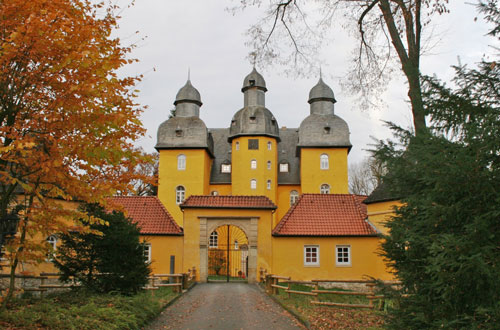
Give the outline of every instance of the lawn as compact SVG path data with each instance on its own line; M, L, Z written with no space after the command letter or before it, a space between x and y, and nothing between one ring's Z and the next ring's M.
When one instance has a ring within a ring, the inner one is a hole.
M166 304L176 297L178 293L173 293L171 288L165 287L154 291L154 295L151 291L142 292L134 296L125 296L109 294L96 294L83 291L75 291L60 293L55 293L43 298L30 297L14 299L8 310L0 315L0 328L5 329L87 329L97 330L102 329L139 329L159 314Z
M317 296L311 296L295 294L290 295L280 288L278 294L273 297L286 308L294 313L309 325L310 329L372 329L370 330L382 329L383 325L383 312L366 309L345 308L318 306L310 303L311 300L326 301L341 303L356 304L368 304L368 299L363 296L337 295L329 294L320 294ZM293 284L290 289L300 291L312 291L311 287L305 285ZM347 291L339 288L333 288L331 289L319 288L323 290L340 291Z

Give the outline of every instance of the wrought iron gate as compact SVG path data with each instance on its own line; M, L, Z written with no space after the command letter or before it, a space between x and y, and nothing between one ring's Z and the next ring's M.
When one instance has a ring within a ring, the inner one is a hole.
M234 238L240 235L241 229L234 226L226 225L228 226L219 227L217 235L217 240L215 243L215 238L210 241L210 246L208 250L208 281L247 281L248 267L248 243L240 237L240 241Z

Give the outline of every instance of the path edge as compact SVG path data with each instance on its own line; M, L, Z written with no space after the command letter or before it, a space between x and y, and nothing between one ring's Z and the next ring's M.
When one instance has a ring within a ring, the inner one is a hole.
M310 329L310 323L304 318L291 309L284 305L276 298L272 295L268 294L261 284L256 284L257 287L267 296L271 298L271 299L285 310L290 313L293 317L308 329Z

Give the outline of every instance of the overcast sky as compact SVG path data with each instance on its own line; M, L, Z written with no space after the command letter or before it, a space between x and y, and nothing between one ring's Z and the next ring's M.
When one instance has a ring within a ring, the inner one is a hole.
M132 55L141 61L124 69L122 73L130 75L144 74L143 81L137 86L141 93L138 102L149 107L142 116L142 121L147 130L146 136L137 143L147 151L153 153L158 125L167 119L178 91L186 82L189 67L191 72L191 81L201 94L203 105L199 114L209 128L229 127L232 115L243 106L242 80L253 68L246 58L251 49L245 46L246 37L244 33L260 14L255 8L234 16L225 9L239 1L175 0L138 0L134 6L123 10L118 33L124 44L138 43ZM411 116L406 96L407 90L403 78L393 81L383 97L387 106L378 109L360 110L350 95L339 87L351 59L351 52L356 44L341 28L335 28L329 36L330 45L323 49L323 79L333 89L336 98L335 113L345 120L350 127L352 148L348 162L357 162L367 155L366 150L372 142L371 138L384 139L390 137L390 133L381 120L392 121L406 127L411 126ZM456 64L459 55L463 63L476 63L488 50L488 44L492 44L491 38L486 38L487 26L480 20L474 23L475 9L461 0L452 0L450 5L451 13L435 17L432 28L438 44L422 60L422 73L435 74L442 79L448 79L454 74L449 65ZM308 93L318 80L317 73L305 78L290 78L281 73L281 69L264 69L257 67L267 82L266 106L274 115L280 127L297 128L305 117L309 115Z

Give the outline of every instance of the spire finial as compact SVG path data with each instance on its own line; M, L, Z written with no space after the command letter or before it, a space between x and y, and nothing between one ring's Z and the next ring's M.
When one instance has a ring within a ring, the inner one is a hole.
M321 64L319 70L320 75L320 79L322 79L322 69Z
M188 67L188 81L190 81L190 67Z
M254 70L255 68L257 56L257 53L254 51L250 53L251 60L253 68Z

